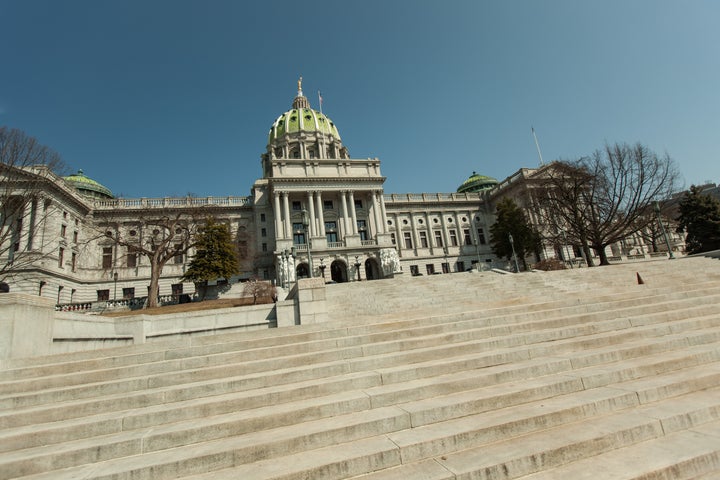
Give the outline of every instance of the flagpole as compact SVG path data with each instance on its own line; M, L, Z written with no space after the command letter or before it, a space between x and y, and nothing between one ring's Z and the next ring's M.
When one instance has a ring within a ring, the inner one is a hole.
M318 90L318 96L320 112L321 114L323 113L322 108L322 98L320 90Z
M540 149L536 134L535 133L534 127L531 127L531 129L535 142L539 157L540 162L540 166L542 166L545 164L544 163Z

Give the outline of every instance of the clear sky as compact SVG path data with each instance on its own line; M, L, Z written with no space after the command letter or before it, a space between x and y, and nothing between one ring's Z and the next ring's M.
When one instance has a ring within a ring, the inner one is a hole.
M588 155L608 142L641 142L662 155L666 152L676 161L687 185L720 180L720 0L524 0L362 0L247 1L223 0L0 0L0 124L23 130L59 152L72 171L79 169L124 197L180 195L249 195L253 181L261 176L259 157L265 151L268 129L276 118L291 107L299 75L312 107L318 109L317 90L323 93L323 112L334 121L353 158L380 157L386 193L452 192L475 171L501 180L522 167L535 167L539 161L531 127L535 128L544 162Z

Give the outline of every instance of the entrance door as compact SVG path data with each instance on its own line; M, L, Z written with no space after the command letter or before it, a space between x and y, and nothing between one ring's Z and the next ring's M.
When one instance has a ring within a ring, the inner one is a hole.
M367 280L371 280L383 278L382 277L377 261L373 258L370 258L365 261L365 272Z
M339 260L334 260L331 265L331 279L338 283L343 283L348 281L347 274L347 265L343 261Z
M302 263L297 266L296 271L297 278L309 278L309 273L308 266L306 263Z

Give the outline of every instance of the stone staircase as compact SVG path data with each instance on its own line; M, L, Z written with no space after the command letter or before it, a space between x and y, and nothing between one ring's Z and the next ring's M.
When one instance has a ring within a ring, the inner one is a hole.
M692 258L588 269L508 275L466 273L329 285L326 292L332 321L328 323L188 339L14 361L11 368L0 371L0 479L350 479L376 480L401 479L720 479L720 261Z

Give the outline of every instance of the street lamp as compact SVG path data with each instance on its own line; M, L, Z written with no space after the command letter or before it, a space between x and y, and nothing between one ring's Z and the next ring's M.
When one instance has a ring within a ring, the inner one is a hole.
M513 258L514 259L515 269L516 273L519 273L519 268L516 253L514 247L514 241L513 237L511 233L508 234L508 235L511 246Z
M655 200L654 205L655 211L660 228L669 253L669 259L673 259L675 258L671 247L667 233L661 219L659 202Z
M302 222L305 234L307 238L307 246L309 270L309 278L313 278L313 271L311 251L311 244L310 233L309 229L310 221L308 213L306 209L302 209Z
M358 280L359 281L361 281L360 267L361 265L359 261L359 256L357 255L355 255L355 261L356 259L355 266L357 272Z
M113 300L115 303L117 296L117 289L118 273L116 272L113 273L114 285L114 293Z
M320 269L323 280L325 279L325 270L326 266L324 264L324 258L321 257L320 260L320 264L319 269Z

